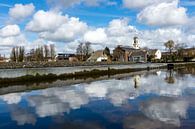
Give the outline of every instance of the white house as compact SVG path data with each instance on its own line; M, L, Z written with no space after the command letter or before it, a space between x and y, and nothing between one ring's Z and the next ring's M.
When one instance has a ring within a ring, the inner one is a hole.
M157 49L151 49L148 51L148 55L151 56L156 60L161 59L162 55L161 51Z
M99 50L94 52L93 52L91 56L86 60L89 62L104 62L109 60L109 56L103 52L105 51L103 50Z

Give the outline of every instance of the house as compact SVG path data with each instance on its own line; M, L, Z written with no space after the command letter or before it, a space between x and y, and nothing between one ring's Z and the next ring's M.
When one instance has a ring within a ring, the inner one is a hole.
M144 50L136 50L138 51L134 51L129 55L128 59L129 58L128 60L131 62L147 62L147 58L148 52Z
M124 46L118 45L113 51L113 59L114 61L125 62L146 62L147 60L147 51L142 49L140 49L138 41L138 38L136 37L134 37L134 40L132 48L131 46Z
M110 57L106 54L105 54L104 50L99 50L94 52L93 52L89 58L86 60L89 62L103 62L110 61Z
M65 61L74 62L78 62L78 59L75 55L75 54L62 53L58 53L58 55L56 57L56 61Z
M162 56L162 54L160 50L156 49L151 49L149 50L148 51L148 56L153 60L160 60Z
M186 48L188 49L183 49L181 52L182 58L183 56L184 61L194 61L195 59L195 48Z
M124 46L118 45L113 51L113 60L115 61L124 62L128 62L129 60L129 56L132 52L136 50L137 49L132 48L134 47Z
M74 57L76 55L72 54L62 53L58 53L57 58L56 56L56 60L60 61L61 60L69 60L70 57Z

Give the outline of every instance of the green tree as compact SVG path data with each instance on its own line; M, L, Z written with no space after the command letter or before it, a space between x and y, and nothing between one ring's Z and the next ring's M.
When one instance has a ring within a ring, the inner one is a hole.
M173 40L170 40L165 43L164 44L164 45L169 51L171 55L172 53L173 48L174 50L175 44Z

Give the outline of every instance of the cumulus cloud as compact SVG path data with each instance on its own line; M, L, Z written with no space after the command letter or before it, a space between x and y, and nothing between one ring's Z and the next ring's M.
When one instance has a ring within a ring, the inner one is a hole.
M17 36L1 37L0 38L0 47L1 53L6 55L8 57L10 54L11 50L13 46L23 46L27 47L29 43L29 42L24 34L21 34Z
M84 37L84 41L92 42L93 43L101 43L106 42L107 38L107 34L105 33L105 29L103 28L99 28L93 31L89 31L85 33Z
M87 31L88 27L88 25L84 22L80 21L79 18L74 17L70 17L67 15L62 15L61 13L53 11L47 11L40 10L34 15L32 20L26 25L26 29L29 31L35 32L38 33L39 37L50 41L63 42L68 42L72 41L78 38L84 33Z
M35 7L32 3L30 4L25 4L27 5L19 4L15 4L14 7L9 9L9 13L10 17L16 20L20 20L30 16L32 15L35 9Z
M88 27L86 23L82 22L77 18L73 17L69 18L68 17L67 21L58 28L53 32L49 32L49 31L41 33L40 34L39 36L42 38L47 39L53 41L71 41L76 39L80 36L86 31Z
M0 37L5 37L16 36L20 34L20 27L18 25L14 24L15 25L8 25L4 27L1 29L0 30Z
M125 18L121 19L115 19L109 22L109 25L107 29L107 34L108 32L109 36L115 36L119 37L120 36L124 36L128 34L129 32L133 32L136 33L137 31L138 30L134 27L129 25L129 20L128 18Z
M35 32L52 31L59 27L65 22L66 22L68 17L66 16L61 15L61 13L59 13L51 11L46 11L48 12L41 10L39 10L39 11L35 13L32 20L26 25L26 29L29 31Z
M186 13L187 10L186 9L182 7L178 7L179 5L178 6L179 1L177 0L176 0L171 3L161 3L157 5L152 5L147 7L140 12L137 16L138 21L145 24L155 26L163 26L176 25L180 25L184 24L188 21L188 17Z

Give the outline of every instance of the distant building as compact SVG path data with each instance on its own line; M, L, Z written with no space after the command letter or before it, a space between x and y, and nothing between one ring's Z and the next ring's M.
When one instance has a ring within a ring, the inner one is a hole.
M146 62L147 60L147 51L145 50L140 49L138 41L138 38L136 37L134 37L134 40L133 47L127 46L122 46L120 45L116 47L113 51L113 59L114 61L125 62Z
M76 55L72 54L62 53L58 53L56 59L59 60L69 60L70 57L74 57Z
M110 61L110 57L103 51L105 50L100 50L93 52L89 58L86 60L89 62L103 62Z
M147 62L147 51L141 50L136 50L138 51L134 51L129 55L128 59L129 57L129 61L134 62Z
M148 50L148 57L149 55L152 59L157 60L161 59L162 55L161 51L157 49L152 49Z
M74 62L78 62L78 59L75 55L75 54L62 53L58 53L58 55L56 57L56 61L67 61Z
M134 49L140 49L138 37L134 37L133 46Z
M31 61L36 61L35 53L35 49L31 49L30 52L26 53L25 56L25 61L28 61L26 62Z
M181 54L185 61L194 61L195 59L195 48L190 48L186 49L183 49L181 52Z

